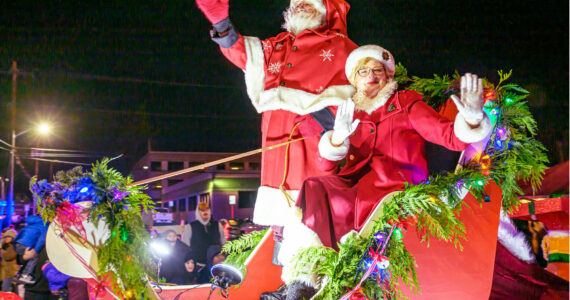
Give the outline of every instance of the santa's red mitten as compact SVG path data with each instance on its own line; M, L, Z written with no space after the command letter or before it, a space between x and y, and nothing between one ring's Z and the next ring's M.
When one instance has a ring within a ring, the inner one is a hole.
M204 14L212 24L216 24L225 19L228 18L229 4L229 0L195 0L198 7Z

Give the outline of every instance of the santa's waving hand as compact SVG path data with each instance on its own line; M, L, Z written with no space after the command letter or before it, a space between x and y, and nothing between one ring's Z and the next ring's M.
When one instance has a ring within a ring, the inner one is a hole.
M228 18L229 0L196 0L196 3L199 8L204 14L212 24L216 24L225 19Z

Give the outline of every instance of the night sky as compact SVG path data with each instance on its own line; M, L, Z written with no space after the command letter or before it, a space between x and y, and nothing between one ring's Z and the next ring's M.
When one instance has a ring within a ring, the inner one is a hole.
M41 118L48 118L57 126L55 134L48 139L39 141L31 134L18 138L18 145L86 150L96 155L123 155L114 165L125 173L146 151L149 138L154 150L171 151L247 151L260 146L260 120L246 95L242 71L226 61L208 35L209 23L192 1L61 1L4 1L0 10L0 93L1 105L0 138L8 141L10 125L9 109L11 82L8 72L12 60L16 60L23 74L19 77L17 108L18 132ZM555 162L568 158L568 1L421 1L417 0L373 1L349 1L352 6L348 16L349 37L358 44L378 44L386 48L407 68L410 75L426 76L470 71L494 80L498 69L514 70L513 80L531 91L530 104L540 127L539 139L551 150L550 157ZM267 38L278 33L288 1L230 1L230 16L241 34ZM4 150L0 154L0 176L8 175L8 154ZM33 174L33 161L22 160L24 167ZM15 175L23 182L27 179L17 165ZM557 139L563 144L562 158L555 149ZM42 176L47 176L47 163L40 163ZM56 164L55 169L68 169L69 165ZM93 162L94 157L76 161Z

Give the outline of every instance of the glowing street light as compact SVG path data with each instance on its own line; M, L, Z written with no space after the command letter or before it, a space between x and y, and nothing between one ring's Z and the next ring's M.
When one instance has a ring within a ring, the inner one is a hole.
M41 123L43 124L39 124L37 128L38 133L43 134L41 135L49 134L51 131L51 125L46 123Z
M10 181L8 197L6 203L6 210L5 227L8 227L11 223L11 218L13 214L14 210L14 163L16 151L16 138L34 129L40 134L44 135L50 132L51 127L47 123L43 123L35 127L29 128L19 133L16 133L15 130L12 130L12 139L10 144L2 140L0 140L2 142L5 144L10 145Z

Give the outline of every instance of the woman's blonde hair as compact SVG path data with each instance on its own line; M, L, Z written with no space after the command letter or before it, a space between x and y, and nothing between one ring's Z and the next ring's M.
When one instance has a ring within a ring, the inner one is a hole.
M374 58L370 57L366 57L357 61L357 62L350 75L348 79L350 84L354 86L356 81L357 71L364 68L367 63L373 60L377 60ZM386 69L383 63L382 66L383 67L385 71Z

